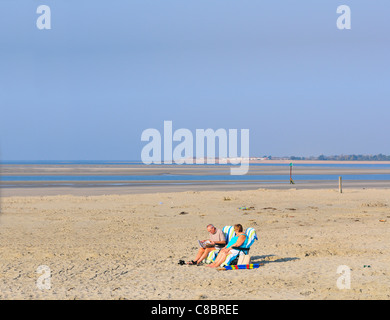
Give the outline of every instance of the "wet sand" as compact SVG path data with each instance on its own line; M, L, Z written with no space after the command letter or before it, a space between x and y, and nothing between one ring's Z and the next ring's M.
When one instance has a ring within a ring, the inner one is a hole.
M82 176L88 178L88 176L110 176L137 175L163 177L169 175L190 175L194 177L204 175L215 176L215 181L178 180L130 181L11 181L1 182L1 195L6 196L38 196L63 194L80 195L130 194L165 192L213 190L255 190L259 188L276 189L317 189L322 188L331 189L338 188L338 180L324 180L310 181L304 179L305 175L335 175L340 176L352 174L359 175L390 174L390 168L369 168L337 166L347 162L325 162L336 166L328 167L307 166L303 167L293 166L293 177L299 177L303 180L295 181L295 185L290 185L288 180L284 181L272 181L265 179L261 179L261 176L284 175L289 176L289 166L278 166L282 161L268 161L266 166L251 165L247 175L258 175L260 180L246 181L241 180L226 182L222 177L230 174L230 166L213 166L209 165L195 166L182 165L184 166L155 165L151 166L122 164L110 165L77 165L73 164L53 165L0 165L1 176L12 176L25 175L38 176L43 175ZM343 188L390 188L390 181L356 180L343 182ZM383 162L376 162L370 164L388 164ZM318 164L323 162L311 162L310 164ZM296 162L309 164L309 161ZM364 164L364 162L356 162L353 164ZM221 175L221 181L217 178Z
M2 176L23 175L70 175L80 175L84 176L93 175L165 175L173 174L178 175L223 175L230 174L230 170L231 166L227 165L142 165L123 165L119 164L115 165L85 165L75 164L53 165L34 164L30 165L16 165L2 164L0 167L0 172ZM325 167L315 166L324 162L300 163L294 163L293 173L297 175L308 174L306 175L325 174L329 175L362 174L390 174L390 167L379 168L359 167L354 168L342 166L348 164L347 162L326 162L331 167ZM289 175L289 165L280 165L283 163L275 162L260 163L267 165L258 165L259 163L255 163L249 166L249 175ZM375 164L390 165L390 163L384 162L375 162L371 163L361 162L354 162L353 165L366 164ZM299 164L312 165L314 166L299 166Z

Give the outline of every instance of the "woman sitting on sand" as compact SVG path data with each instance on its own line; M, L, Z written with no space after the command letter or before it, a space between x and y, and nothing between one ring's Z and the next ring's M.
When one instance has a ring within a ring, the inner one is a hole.
M240 252L236 249L232 249L232 247L241 247L241 246L245 248L247 244L247 235L243 232L243 228L241 224L237 224L235 225L234 226L234 230L236 234L236 236L232 237L229 242L225 247L221 249L216 259L213 263L209 264L208 267L215 268L219 266L225 261L227 256L232 253L237 254Z

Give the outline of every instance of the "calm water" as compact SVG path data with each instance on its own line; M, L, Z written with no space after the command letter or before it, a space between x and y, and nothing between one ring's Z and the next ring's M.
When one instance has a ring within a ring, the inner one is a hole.
M5 182L30 181L28 182L37 181L75 181L73 182L82 181L163 181L243 181L289 181L289 175L242 175L238 176L228 175L150 175L137 175L133 176L129 175L90 175L86 176L58 175L45 175L29 176L2 176L0 180ZM342 175L343 180L361 180L390 181L390 174L351 174L351 175ZM293 179L298 181L327 180L338 180L339 175L332 175L325 174L321 175L294 175Z
M7 165L136 165L145 166L141 161L117 161L113 160L109 161L95 160L76 161L71 160L67 161L59 160L49 160L45 161L39 160L41 161L0 161L0 164ZM341 164L294 164L295 161L291 161L294 165L294 167L308 167L341 168L361 168L374 169L376 168L381 169L390 168L390 164L347 164L349 163ZM249 166L262 166L266 167L269 166L288 167L290 164L274 164L254 163ZM212 166L231 166L231 164L215 164ZM193 164L188 166L207 166L207 164ZM163 166L178 166L175 164L166 164Z
M101 181L126 182L159 181L163 182L167 181L185 183L191 183L191 181L223 181L223 183L232 183L240 181L254 182L255 181L274 182L289 181L289 175L245 175L235 176L227 174L225 175L184 175L164 174L162 175L64 175L24 175L0 176L0 181L5 182L55 182L55 181L64 183L67 182L96 182ZM15 165L116 165L123 165L144 166L143 162L135 161L7 161L0 164ZM337 168L348 169L346 168L357 169L390 169L390 164L297 164L293 167ZM390 174L343 174L342 177L345 181L354 180L390 181ZM317 180L324 181L328 180L337 181L339 176L333 174L297 175L293 174L293 179L297 181L313 181ZM289 164L251 164L251 166L276 166L289 168ZM220 165L216 164L215 166L231 166L230 164L226 165ZM174 164L168 166L178 166ZM194 166L203 166L199 165L194 164Z

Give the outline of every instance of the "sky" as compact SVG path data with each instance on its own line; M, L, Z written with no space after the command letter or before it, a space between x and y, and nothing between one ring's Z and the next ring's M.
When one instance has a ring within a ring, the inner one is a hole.
M43 0L26 1L0 0L0 160L139 160L145 143L140 140L144 129L154 128L163 132L164 120L173 121L173 129L186 128L195 133L195 129L250 129L250 156L310 156L342 154L390 154L389 131L390 107L390 2L386 0L261 1L257 0L118 0L114 1L78 0ZM51 30L39 30L36 25L38 5L47 4L51 10ZM351 30L339 30L335 24L339 16L336 12L338 5L349 5L351 9Z

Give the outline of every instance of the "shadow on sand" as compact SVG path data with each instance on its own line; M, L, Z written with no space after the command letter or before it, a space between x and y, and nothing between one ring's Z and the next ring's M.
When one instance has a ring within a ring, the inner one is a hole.
M263 264L274 263L286 262L290 261L299 260L299 258L295 257L288 257L284 258L273 255L264 255L260 256L252 256L251 259L251 263L255 264L259 263Z

